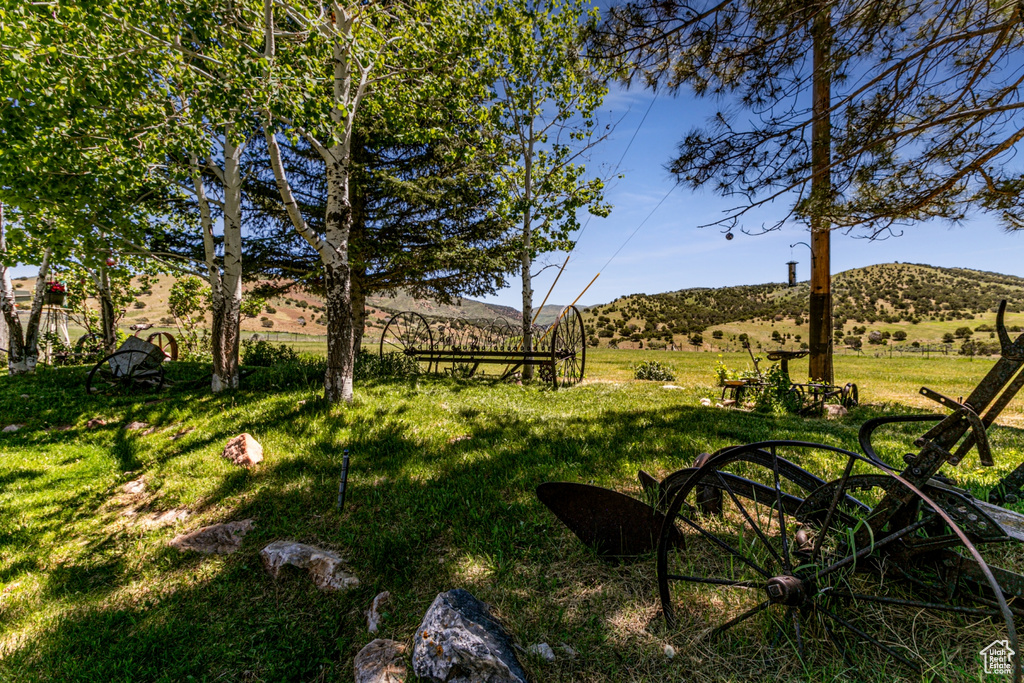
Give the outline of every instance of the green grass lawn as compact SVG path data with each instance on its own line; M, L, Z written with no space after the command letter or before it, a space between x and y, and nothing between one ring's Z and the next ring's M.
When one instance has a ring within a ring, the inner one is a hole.
M385 589L392 594L380 635L407 642L436 593L461 586L491 605L520 645L568 643L580 656L549 663L522 653L524 667L536 681L844 680L839 656L804 667L785 649L769 663L738 661L729 642L710 643L684 631L667 631L661 618L653 559L615 567L600 562L535 499L534 487L549 480L588 482L641 496L635 475L640 467L660 477L691 464L697 455L731 444L768 439L800 439L856 449L857 426L872 415L930 405L916 393L922 384L954 397L967 394L992 363L984 360L836 358L836 380L857 382L865 404L839 420L776 417L699 406L699 398L719 396L713 385L715 354L613 351L590 353L585 384L562 390L487 381L427 377L363 382L357 388L354 406L328 408L317 402L320 378L318 367L257 369L237 393L209 396L199 365L169 365L173 387L158 396L85 397L83 368L42 369L35 377L0 377L0 424L25 423L20 432L0 434L0 681L351 681L353 655L369 641L364 613L374 595ZM261 567L258 551L276 539L293 539L339 550L362 584L344 594L320 594L302 572L285 570L276 582ZM247 518L256 520L240 551L227 557L183 554L166 546L176 534L204 525ZM1011 425L991 430L997 471L978 469L971 459L952 475L969 488L990 483L1024 458L1024 431ZM249 472L219 458L226 441L246 430L263 444L266 461ZM677 390L631 379L630 365L641 359L656 359L675 366ZM343 448L351 450L348 501L342 515L334 509ZM821 476L836 476L843 463L819 453L801 463ZM169 510L186 510L189 517L168 526L149 529L138 520ZM894 452L918 430L902 430L882 442ZM879 665L875 680L904 680L904 674ZM121 487L142 476L146 493L130 496ZM964 680L980 680L974 659L961 663ZM1019 426L1023 410L1015 400L1003 422ZM156 428L152 433L126 429L135 420ZM746 357L735 353L722 360L740 368ZM109 425L88 430L87 420L105 418ZM964 632L969 652L985 647Z

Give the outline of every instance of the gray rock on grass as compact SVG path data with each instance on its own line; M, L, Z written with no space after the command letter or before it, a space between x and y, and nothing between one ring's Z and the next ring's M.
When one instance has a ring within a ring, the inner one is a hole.
M413 654L413 672L420 678L440 683L526 683L527 677L514 652L512 641L508 634L490 613L486 605L464 589L454 589L438 595L428 610L415 634Z
M291 541L282 540L270 543L260 551L260 555L265 567L272 577L278 578L282 566L292 565L301 569L307 569L315 585L320 589L326 591L343 591L360 584L358 578L343 570L344 559L335 552Z
M383 639L375 639L362 648L354 659L355 683L403 683L407 676L407 670L404 659L406 645L393 640Z
M246 533L252 528L254 521L250 519L206 526L178 536L168 544L180 551L194 551L203 554L230 554L238 550Z
M527 652L539 656L545 660L551 662L556 660L555 654L551 647L546 643L540 643L538 644L534 644L527 648Z

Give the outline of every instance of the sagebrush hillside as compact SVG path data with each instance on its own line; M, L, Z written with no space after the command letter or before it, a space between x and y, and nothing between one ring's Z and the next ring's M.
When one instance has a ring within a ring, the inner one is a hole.
M1024 278L975 270L895 263L875 265L842 272L833 277L834 324L841 337L861 338L866 343L874 331L886 342L895 335L898 341L939 344L947 333L953 334L965 327L987 339L1000 299L1008 299L1008 313L1024 311ZM584 316L591 343L629 348L691 347L697 349L737 347L739 334L747 334L754 343L801 346L807 333L806 314L809 304L809 284L803 281L793 288L782 283L716 288L696 288L651 295L634 293L603 305L589 307Z
M1009 325L1024 325L1024 319L1012 315L1024 311L1024 278L990 272L891 262L838 273L832 280L837 347L876 344L928 345L949 344L951 334L959 347L969 336L976 342L991 340L996 307L1001 299L1008 299ZM592 346L627 348L668 348L705 351L739 349L741 335L746 335L754 345L799 348L806 343L809 284L805 281L792 288L780 283L713 288L693 288L657 294L632 294L583 310L587 337ZM367 305L366 338L378 339L388 319L396 312L411 310L430 318L521 319L518 309L460 298L454 305L418 299L403 292L393 296L370 297ZM279 332L318 335L326 334L324 301L316 294L298 289L270 298L259 316L243 321L243 330L254 332ZM166 304L173 278L161 275L126 312L122 325L147 322L172 329L174 325ZM561 305L547 305L537 320L542 325L556 320ZM33 288L34 278L15 280L15 288L24 295Z

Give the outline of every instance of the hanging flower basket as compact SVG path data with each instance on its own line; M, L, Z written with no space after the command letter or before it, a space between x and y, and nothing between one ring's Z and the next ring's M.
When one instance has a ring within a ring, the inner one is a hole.
M66 287L64 283L54 281L46 282L46 288L44 291L44 305L51 306L63 306L66 298Z

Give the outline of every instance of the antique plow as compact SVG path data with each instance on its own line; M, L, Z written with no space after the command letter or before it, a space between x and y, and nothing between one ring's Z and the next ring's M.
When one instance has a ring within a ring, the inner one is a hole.
M399 352L420 362L424 371L474 374L481 364L505 365L502 378L526 365L537 366L541 377L551 382L555 388L581 382L584 372L586 345L582 316L573 305L562 310L557 321L548 327L534 326L530 348L525 350L521 329L500 318L490 321L457 319L431 322L416 312L402 312L392 317L385 326L380 343L380 354Z
M608 505L606 491L591 507L577 484L545 483L537 493L581 539L605 555L620 556L656 548L657 578L662 609L669 627L715 639L729 639L728 651L743 658L785 666L776 650L790 646L800 663L853 680L922 680L978 680L983 671L1005 675L1001 680L1022 681L1016 619L1024 615L1024 576L1020 572L1024 517L1017 509L1024 498L1024 463L986 491L957 488L940 470L961 465L992 466L995 460L985 431L1024 385L1024 335L1011 342L1004 325L1005 301L996 316L1002 356L966 400L955 400L926 388L920 392L952 412L948 415L883 417L867 421L860 430L861 453L815 443L776 439L728 447L700 456L694 466L674 472L660 482L641 471L640 478L657 510L637 510L635 505ZM914 442L919 452L905 454L899 467L872 442L881 426L937 422ZM602 517L602 508L618 515L617 525ZM654 514L665 519L652 539ZM814 464L821 477L795 463ZM608 541L616 538L632 538L628 544Z
M94 365L86 377L86 394L106 394L147 390L160 390L164 383L164 370L162 364L167 357L162 347L134 336L126 338L116 352L105 357Z

